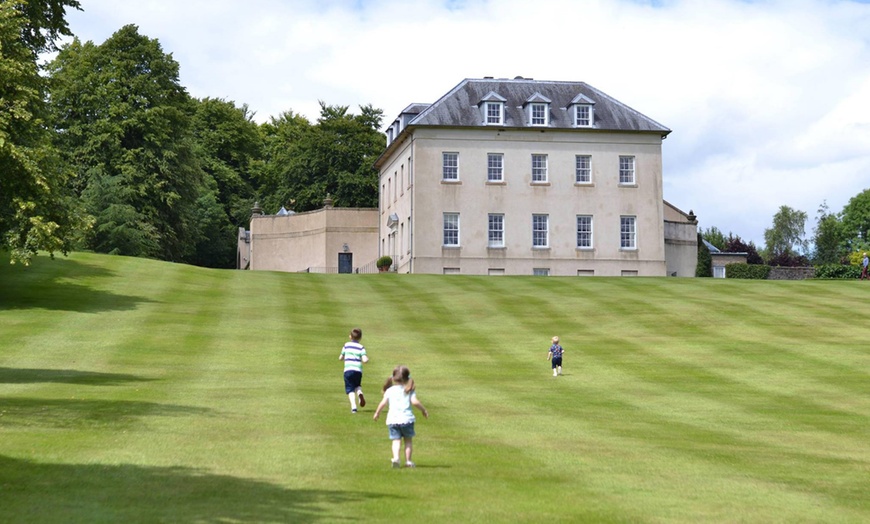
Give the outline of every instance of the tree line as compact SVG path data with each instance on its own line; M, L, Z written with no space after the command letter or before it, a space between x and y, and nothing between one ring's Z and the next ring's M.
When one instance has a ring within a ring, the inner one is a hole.
M194 99L179 82L179 64L153 39L141 34L135 25L125 25L100 45L75 39L58 48L59 38L72 35L65 20L66 9L82 9L78 0L13 0L0 3L0 235L14 262L28 263L38 251L66 253L74 249L151 258L218 268L234 268L237 230L247 225L253 203L258 200L268 213L293 204L297 212L318 208L329 193L337 206L377 207L377 172L372 165L385 146L380 130L383 112L367 104L356 115L345 106L321 105L321 114L315 123L289 110L259 125L247 105L216 98ZM40 65L39 56L57 50L55 59Z
M782 205L774 216L772 225L764 231L764 248L758 249L753 242L746 243L739 236L730 232L727 236L715 226L702 230L699 234L699 240L705 240L722 252L747 253L748 264L765 264L773 266L799 267L833 265L858 266L865 252L870 252L870 189L866 189L851 198L840 212L832 212L826 202L822 202L817 212L816 222L809 238L806 231L808 213ZM699 241L699 255L698 276L709 276L711 269L709 263L709 253L705 254L706 248Z

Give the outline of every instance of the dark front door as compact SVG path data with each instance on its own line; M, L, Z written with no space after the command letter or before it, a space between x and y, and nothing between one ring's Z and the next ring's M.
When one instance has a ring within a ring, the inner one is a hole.
M352 253L338 253L338 273L352 273L353 264L352 257Z

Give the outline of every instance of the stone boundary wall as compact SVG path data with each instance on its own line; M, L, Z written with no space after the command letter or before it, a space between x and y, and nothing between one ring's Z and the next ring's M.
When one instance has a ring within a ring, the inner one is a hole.
M767 279L770 280L800 280L809 279L814 277L815 269L814 267L772 267Z

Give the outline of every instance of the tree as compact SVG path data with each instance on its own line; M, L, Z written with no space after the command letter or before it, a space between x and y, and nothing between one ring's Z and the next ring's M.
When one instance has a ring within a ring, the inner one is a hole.
M709 250L702 240L702 234L698 233L698 249L696 271L696 277L712 277L712 256Z
M806 250L806 242L803 237L805 233L805 225L808 215L802 211L795 210L783 204L773 218L773 224L771 228L765 230L764 234L767 254L769 258L768 263L772 265L795 265L793 264L773 264L772 261L780 261L787 260L791 257L797 257Z
M321 101L321 115L316 125L311 125L306 119L289 112L263 126L267 152L260 190L261 200L266 209L275 210L293 200L299 212L319 208L327 194L332 196L337 207L376 207L378 203L378 174L373 163L383 150L384 140L379 130L383 112L370 106L362 106L360 115L349 114L347 106L328 106Z
M829 212L827 204L823 201L819 208L813 241L814 249L813 259L815 264L834 264L841 263L848 251L847 240L843 222L838 216Z
M843 233L846 239L852 243L870 241L870 207L870 189L866 189L850 199L842 212L842 225L844 229Z
M724 234L719 229L714 226L702 231L702 237L711 244L720 250L724 249L726 242L726 238Z
M88 209L96 218L96 226L89 245L97 251L152 256L168 261L186 262L193 256L198 236L197 206L204 182L190 129L193 102L179 82L179 66L170 55L164 53L158 41L139 34L137 26L127 24L101 45L75 40L61 50L49 67L52 85L51 99L57 147L64 152L65 159L78 175L77 190Z
M259 128L247 106L238 107L232 102L218 99L207 98L196 101L196 109L192 121L192 130L198 156L205 176L202 193L196 203L196 221L200 230L197 237L194 257L191 262L198 265L222 268L235 268L236 242L239 227L247 225L255 195L253 187L256 171L262 166L264 151L263 140Z
M28 263L41 249L52 255L57 251L66 254L89 223L88 217L67 190L69 173L62 169L57 152L51 145L50 135L46 127L46 84L37 62L40 53L54 49L57 37L70 34L64 16L66 7L80 8L76 0L32 0L28 2L8 1L0 2L0 236L0 244L10 249L12 262Z
M757 251L757 249L752 241L747 244L737 235L729 234L721 251L732 253L747 253L747 264L763 264L763 260Z

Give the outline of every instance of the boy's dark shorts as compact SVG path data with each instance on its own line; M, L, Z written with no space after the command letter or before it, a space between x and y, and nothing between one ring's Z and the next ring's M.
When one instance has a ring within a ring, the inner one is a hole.
M362 372L352 370L344 372L345 391L349 394L349 393L354 392L357 388L361 387Z
M559 366L562 366L562 357L555 357L553 358L552 359L552 368L554 369Z

